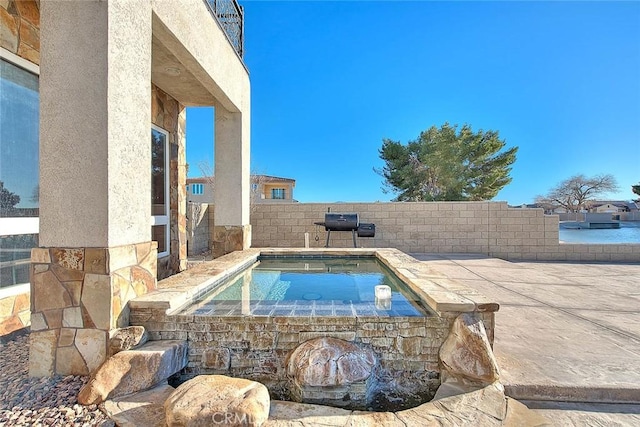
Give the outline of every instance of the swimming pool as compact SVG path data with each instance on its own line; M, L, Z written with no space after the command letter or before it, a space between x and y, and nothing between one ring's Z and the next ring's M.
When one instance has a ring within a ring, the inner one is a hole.
M497 304L438 271L431 266L395 249L385 248L326 249L254 248L229 254L158 282L158 290L130 301L130 324L144 326L152 340L187 340L189 349L187 367L180 372L178 380L183 381L201 374L218 374L255 380L265 384L274 398L295 400L304 393L303 400L357 409L394 410L407 408L431 399L440 384L440 348L449 335L454 321L461 313L474 312L482 319L488 338L492 342ZM295 350L308 341L328 338L351 344L376 355L372 373L366 381L338 386L301 389L289 373L288 360ZM375 289L381 283L392 288L390 306L376 306ZM322 277L312 289L307 280L323 273ZM292 255L300 260L295 266L289 265Z
M219 285L200 298L182 314L229 316L245 315L260 316L429 316L434 314L415 293L374 257L277 257L261 256L257 263L226 282ZM388 286L391 290L391 299L377 299L375 293L376 286Z

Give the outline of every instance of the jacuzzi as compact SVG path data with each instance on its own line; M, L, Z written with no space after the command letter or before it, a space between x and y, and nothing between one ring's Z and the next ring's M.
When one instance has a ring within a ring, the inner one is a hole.
M395 249L251 249L226 255L159 282L157 291L130 301L130 324L145 326L152 340L171 339L188 340L190 362L175 381L183 381L199 374L219 374L256 380L266 385L275 399L291 399L293 386L287 372L288 357L300 344L316 338L330 337L356 344L376 354L375 376L368 383L329 388L308 401L360 409L395 410L413 406L430 400L440 384L439 349L446 338L456 317L465 312L479 312L492 343L495 312L498 306L472 290L438 272L427 263L419 261ZM388 286L392 291L389 299L376 299L376 286ZM304 285L312 278L320 282L314 287ZM297 264L282 271L295 256ZM359 266L361 271L355 274L349 266Z

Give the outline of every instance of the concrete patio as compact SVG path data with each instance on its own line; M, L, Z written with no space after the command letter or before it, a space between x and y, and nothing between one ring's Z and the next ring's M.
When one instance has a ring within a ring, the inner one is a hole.
M502 380L508 396L515 398L538 410L558 425L640 425L640 263L511 262L479 255L459 254L412 254L418 259L428 262L444 274L480 291L502 305L496 315L494 351L502 371Z

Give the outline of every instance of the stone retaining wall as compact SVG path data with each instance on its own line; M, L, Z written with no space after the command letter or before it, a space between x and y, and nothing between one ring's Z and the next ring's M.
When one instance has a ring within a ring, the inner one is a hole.
M304 247L304 233L310 233L310 247L321 247L325 245L326 233L323 227L313 224L324 220L324 215L329 209L333 212L358 212L361 222L376 223L376 236L372 238L360 238L357 243L361 247L392 247L408 253L477 253L508 260L575 261L609 261L640 262L640 244L568 244L559 242L558 216L544 214L543 209L509 208L506 202L399 202L395 203L301 203L256 205L251 217L253 247ZM351 232L332 232L330 246L347 248L353 246Z
M256 380L264 384L277 396L288 399L290 387L286 374L286 360L290 353L301 343L317 337L332 337L370 346L388 376L415 389L422 387L422 393L434 393L440 383L438 351L448 334L455 316L419 318L410 317L396 318L296 317L250 318L240 317L185 316L181 315L169 316L137 309L132 312L131 323L146 327L152 340L167 339L181 339L189 341L189 361L186 369L182 371L182 381L200 374L220 374Z
M376 374L386 382L380 385L382 391L396 387L406 393L423 397L423 401L429 400L440 384L439 350L459 313L449 312L434 317L269 317L166 315L162 310L134 308L131 313L131 324L145 326L152 340L187 340L189 344L189 359L187 367L181 372L181 381L203 374L219 374L255 380L265 384L273 395L281 399L291 399L292 381L286 376L286 361L295 348L305 341L320 337L332 337L367 346L374 351L381 370ZM493 313L477 313L483 320L489 339L493 342L494 320Z

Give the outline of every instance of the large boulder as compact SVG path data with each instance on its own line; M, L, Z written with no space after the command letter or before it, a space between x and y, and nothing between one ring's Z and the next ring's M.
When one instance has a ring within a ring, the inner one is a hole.
M269 392L264 385L254 381L220 375L200 375L182 384L169 396L164 405L167 426L194 427L200 426L223 425L227 427L240 426L261 426L269 417L270 401Z
M347 385L364 381L370 377L376 365L376 359L373 351L367 348L361 348L354 343L331 337L323 337L309 340L298 346L290 356L287 362L287 373L298 385L319 387Z
M85 405L98 404L105 400L149 389L163 381L186 366L188 359L187 341L162 340L149 342L137 349L119 352L105 361L90 378L88 382L80 391L78 397L78 402Z
M499 369L480 316L474 313L464 313L457 317L447 338L440 349L439 356L447 374L463 382L482 385L490 385L499 379Z
M175 389L166 383L163 383L149 390L139 392L109 400L100 405L100 409L119 427L166 427L164 403Z
M149 337L147 332L144 326L128 326L130 327L116 329L110 334L109 349L110 355L115 355L121 351L139 348L147 342Z
M376 382L371 380L376 366L376 359L372 350L360 347L354 343L331 337L322 337L309 340L298 346L291 354L286 364L288 376L292 379L291 399L300 402L328 404L343 407L361 407L365 405L370 393L370 389Z

